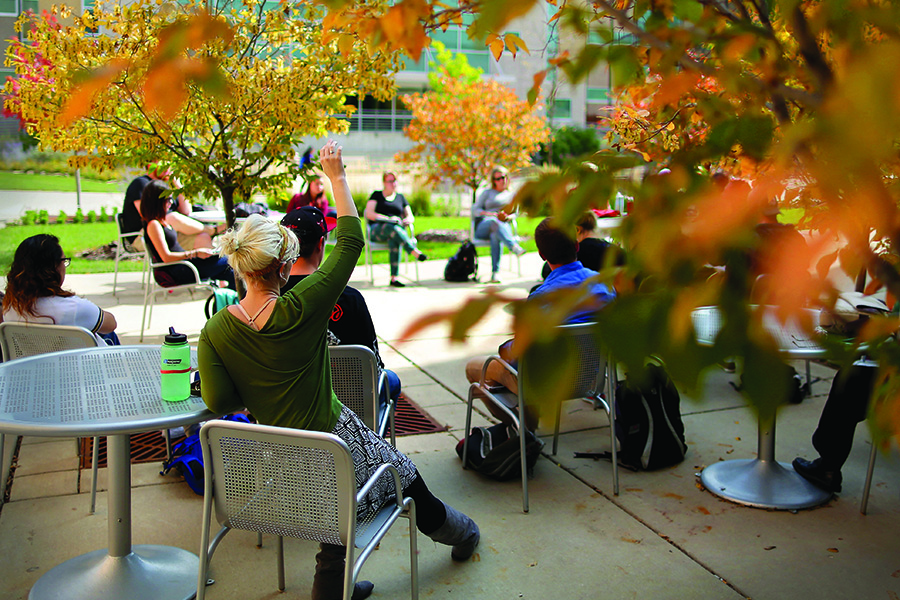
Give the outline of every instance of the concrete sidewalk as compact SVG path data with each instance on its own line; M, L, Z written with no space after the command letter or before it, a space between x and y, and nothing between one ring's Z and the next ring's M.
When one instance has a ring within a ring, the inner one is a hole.
M445 432L399 438L398 447L412 457L435 494L473 517L482 528L482 543L471 563L455 564L447 549L419 535L420 597L541 599L668 598L900 598L900 462L896 452L877 461L868 517L858 511L870 446L864 426L858 429L854 450L844 470L844 493L820 508L796 512L759 510L726 502L703 490L696 475L704 466L722 460L753 457L756 447L756 418L729 382L735 375L710 371L701 398L681 397L689 452L683 464L656 472L620 472L621 494L613 496L609 462L572 458L574 451L608 450L607 417L579 401L564 404L560 453L540 459L531 486L531 513L522 514L519 482L497 483L462 469L453 448L463 433L467 387L462 367L471 355L490 353L511 334L510 315L499 309L478 325L465 345L450 345L442 328L427 330L402 344L397 340L414 317L455 305L487 288L479 284L451 284L441 281L444 260L421 263L422 281L404 289L388 288L386 267L377 267L375 288L360 267L351 282L364 293L377 326L385 363L400 375L406 394L450 429ZM45 572L63 560L106 546L106 496L101 492L96 515L88 515L89 472L79 484L74 441L27 438L22 441L9 501L0 514L0 599L25 599L31 586ZM160 477L158 464L133 467L134 543L172 545L198 552L201 502L177 476ZM258 551L254 535L236 531L225 538L212 563L210 598L276 598L275 545L270 537ZM139 273L124 274L125 290L112 297L112 275L70 275L66 286L115 313L123 343L137 343L142 305ZM814 364L814 397L780 410L776 456L787 463L796 455L814 456L810 441L834 372ZM401 527L391 531L361 573L376 584L374 598L408 597L408 543ZM203 298L184 296L161 299L144 343L158 344L170 324L195 341L203 324ZM315 544L287 539L287 598L308 598L316 549ZM530 253L523 258L523 277L503 271L506 291L524 298L539 272L539 257ZM481 272L489 272L488 258L482 258ZM101 469L100 488L105 489L105 472ZM475 424L488 423L482 413Z

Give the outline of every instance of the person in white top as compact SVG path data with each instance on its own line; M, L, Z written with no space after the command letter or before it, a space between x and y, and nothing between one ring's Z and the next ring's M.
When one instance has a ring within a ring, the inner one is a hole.
M119 344L114 332L117 325L115 317L110 313L101 309L97 305L62 288L70 258L65 256L57 237L49 234L40 234L28 238L21 242L16 251L7 279L7 285L2 304L4 321L80 326L92 332L100 343Z

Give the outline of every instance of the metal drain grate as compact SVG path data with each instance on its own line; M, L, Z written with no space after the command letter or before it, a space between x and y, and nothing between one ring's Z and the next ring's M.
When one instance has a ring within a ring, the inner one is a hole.
M448 427L439 423L420 407L408 398L405 394L401 393L395 411L395 430L397 436L411 435L443 431ZM166 457L165 440L160 430L131 435L131 460L133 464L161 461ZM82 438L80 442L79 463L81 469L91 469L92 438ZM100 438L98 467L106 467L107 463L106 438ZM184 438L183 437L172 439L173 446Z

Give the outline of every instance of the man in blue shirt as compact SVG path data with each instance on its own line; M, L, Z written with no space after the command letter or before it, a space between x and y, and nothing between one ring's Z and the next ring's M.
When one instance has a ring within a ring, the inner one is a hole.
M556 291L566 288L579 288L587 280L598 275L595 271L585 268L577 259L578 246L573 232L568 232L555 226L551 217L542 221L535 230L535 240L540 256L549 264L551 271L542 284L529 293L529 300L542 301L542 296L548 296L546 306L550 306L550 296ZM579 308L566 319L567 324L583 323L592 321L595 313L604 306L615 299L616 294L613 289L601 283L595 283L583 289L584 297ZM507 389L514 394L518 393L518 378L495 360L489 364L486 376L488 385L493 384ZM473 383L480 380L484 363L488 357L480 356L469 360L466 366L466 375L469 382ZM514 340L509 340L499 347L498 354L515 368L516 364L512 350ZM505 422L510 419L490 402L484 403L495 417ZM537 418L529 414L526 419L527 428L532 429L537 425Z

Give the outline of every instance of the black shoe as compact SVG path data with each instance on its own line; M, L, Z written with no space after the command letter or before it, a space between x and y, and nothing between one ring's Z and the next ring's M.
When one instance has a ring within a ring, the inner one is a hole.
M821 462L821 458L810 461L800 457L796 457L792 462L795 471L807 480L823 490L833 493L841 492L842 476L840 470L828 470L823 467Z
M397 280L391 280L389 285L392 287L399 287L397 288L407 287L401 281Z
M363 600L371 595L374 588L374 584L366 580L356 582L351 596L351 600Z
M427 256L425 254L421 253L420 253L417 258L418 261L425 261L427 260Z

